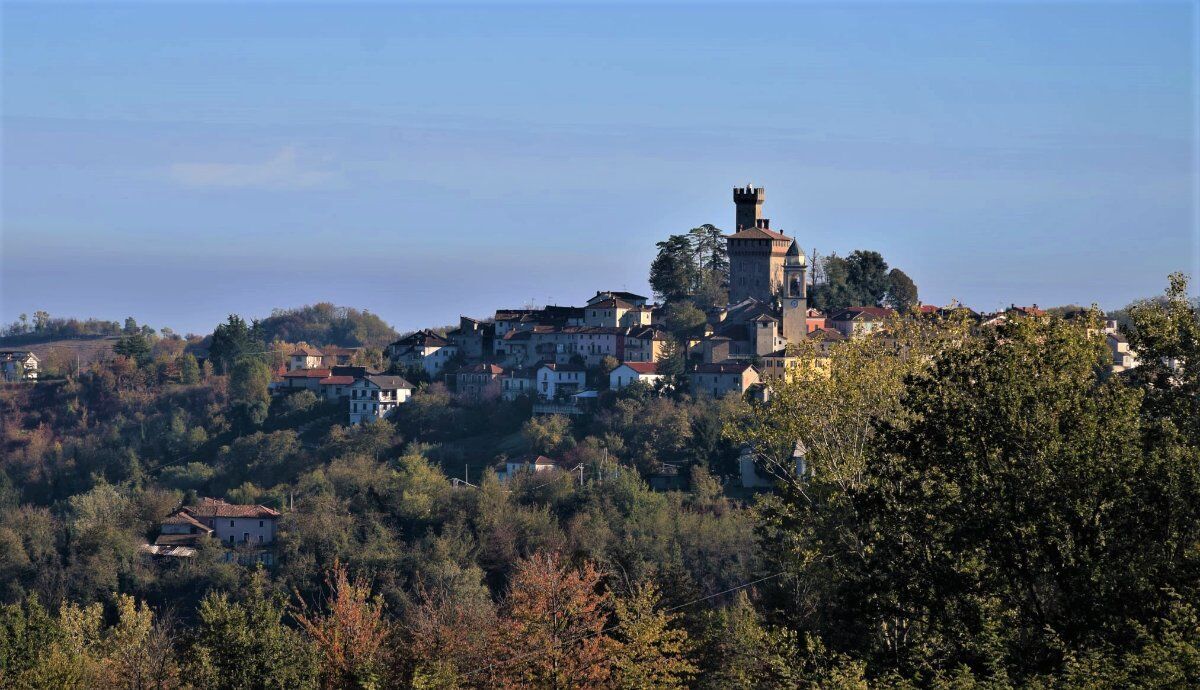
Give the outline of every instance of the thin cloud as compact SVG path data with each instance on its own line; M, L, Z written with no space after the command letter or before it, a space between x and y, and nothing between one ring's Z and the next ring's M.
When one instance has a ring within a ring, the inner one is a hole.
M294 190L324 187L337 182L339 174L334 171L323 169L312 161L302 159L294 146L284 146L273 156L266 161L247 163L177 163L170 166L171 177L177 184L191 188Z

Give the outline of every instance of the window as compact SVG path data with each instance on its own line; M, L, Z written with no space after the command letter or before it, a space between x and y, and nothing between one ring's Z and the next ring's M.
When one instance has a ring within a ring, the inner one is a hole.
M264 526L264 521L260 520L259 522L259 526L262 527Z
M233 527L235 523L234 522L233 520L230 520L230 527Z

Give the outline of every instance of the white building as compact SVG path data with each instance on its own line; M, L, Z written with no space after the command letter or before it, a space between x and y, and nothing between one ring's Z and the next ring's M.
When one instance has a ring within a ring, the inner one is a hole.
M658 364L654 362L625 362L609 373L609 386L611 390L620 390L633 383L644 383L652 386L657 382L663 380L664 376L658 372Z
M458 347L448 339L429 330L422 330L405 337L389 345L386 350L388 357L395 363L410 367L421 367L432 378L438 375L458 352Z
M501 482L506 482L520 472L545 472L557 469L567 471L574 469L574 467L569 467L560 460L537 454L528 454L508 459L496 467L498 477Z
M536 382L536 370L528 368L506 370L501 379L501 397L505 400L512 401L523 395L533 395Z
M4 350L0 352L0 376L6 381L29 380L37 380L39 360L32 351Z
M350 399L349 422L353 425L372 420L385 418L391 415L397 406L405 402L411 397L413 385L400 376L368 375L363 378L356 380L350 388Z
M324 354L319 349L308 346L301 346L290 352L288 363L288 370L291 371L307 369L314 369L322 367L324 360Z
M579 392L584 389L586 381L586 370L582 367L570 364L550 364L542 364L537 370L536 379L537 393L540 398L550 400L567 397Z
M184 507L182 511L213 531L212 536L227 546L250 545L269 545L275 541L276 533L276 522L280 515L279 512L261 505L252 505L230 504L218 499L204 498L199 505Z

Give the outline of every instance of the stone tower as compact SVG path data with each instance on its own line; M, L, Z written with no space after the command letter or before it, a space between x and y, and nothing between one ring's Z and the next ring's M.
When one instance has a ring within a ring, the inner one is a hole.
M782 296L782 334L787 343L797 343L807 336L807 307L805 274L806 268L806 257L800 250L798 244L793 240L785 258L784 267L784 291Z
M757 227L762 217L762 206L765 200L765 189L761 187L753 187L748 185L743 188L734 188L733 193L736 210L735 232L739 230Z
M764 188L746 187L733 189L738 231L726 237L729 261L729 304L735 304L751 297L765 303L773 303L777 295L781 294L784 281L784 258L792 242L791 238L770 229L770 220L761 217L761 209L765 196Z

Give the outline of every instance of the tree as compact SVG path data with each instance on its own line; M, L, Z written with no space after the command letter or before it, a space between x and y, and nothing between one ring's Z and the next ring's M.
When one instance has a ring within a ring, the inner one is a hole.
M1131 348L1137 353L1140 363L1131 373L1132 378L1145 392L1143 407L1152 418L1171 425L1194 444L1200 445L1200 305L1188 301L1188 278L1180 272L1170 276L1165 298L1137 302L1129 308L1130 327L1128 331Z
M495 684L500 687L573 688L606 688L611 672L611 653L616 644L604 632L607 612L605 598L598 593L600 577L591 562L576 570L566 565L557 553L539 553L517 562L503 607L504 615L500 623L499 635L501 648L506 652L491 670Z
M265 420L270 402L269 385L271 381L271 373L267 365L259 359L251 357L244 357L236 363L230 377L229 389L230 401L239 412L253 425L261 424Z
M261 324L257 321L249 325L239 316L231 314L226 323L217 326L212 335L209 348L211 361L216 372L222 374L226 373L241 359L245 356L263 359L266 348L266 343Z
M656 295L662 300L668 302L685 298L692 292L697 280L698 271L695 262L692 244L687 235L672 235L667 240L657 243L658 253L651 265L649 282Z
M688 301L670 302L665 308L664 325L669 333L677 337L682 337L705 323L707 318L704 312L692 303Z
M192 385L200 382L200 368L197 360L195 356L189 353L186 353L179 358L179 367L180 383L187 385Z
M643 583L636 586L627 598L617 599L615 605L617 624L615 635L620 644L614 655L614 679L616 687L626 690L651 690L657 688L685 688L696 674L697 668L689 658L691 647L686 630L674 626L680 615L659 611L660 595L653 583Z
M151 346L146 337L140 332L135 331L120 338L113 348L114 353L120 355L127 357L141 364L143 364L149 360L149 355L151 350Z
M210 593L199 603L199 618L190 658L192 679L197 686L228 689L255 688L296 688L315 687L315 660L312 647L295 631L283 623L284 605L279 598L267 593L262 574L253 578L248 598L245 602L231 601L226 593Z
M1145 431L1140 414L1141 393L1117 378L1098 375L1104 342L1081 325L1055 320L1018 320L934 355L928 375L910 378L902 398L903 415L883 423L876 451L866 466L863 485L850 496L861 527L852 533L866 547L853 556L826 554L846 564L839 595L847 619L868 621L859 640L875 659L907 675L965 666L991 679L1020 678L1062 667L1065 650L1125 644L1137 625L1153 625L1176 591L1195 592L1194 571L1200 560L1188 547L1200 534L1195 506L1200 485L1200 450Z
M887 306L899 312L903 312L918 304L918 296L917 287L910 277L899 269L894 268L888 274L888 285L886 297L884 301Z
M380 597L372 597L370 585L361 576L351 579L344 565L336 560L326 578L326 586L329 591L322 612L311 611L302 601L295 618L317 649L322 686L334 688L350 687L371 688L379 687L386 666L385 642L389 634L389 628L383 617L383 603Z
M522 436L529 445L532 452L540 454L553 454L563 449L570 437L570 420L564 415L548 415L546 416L536 416L527 421L522 428Z

